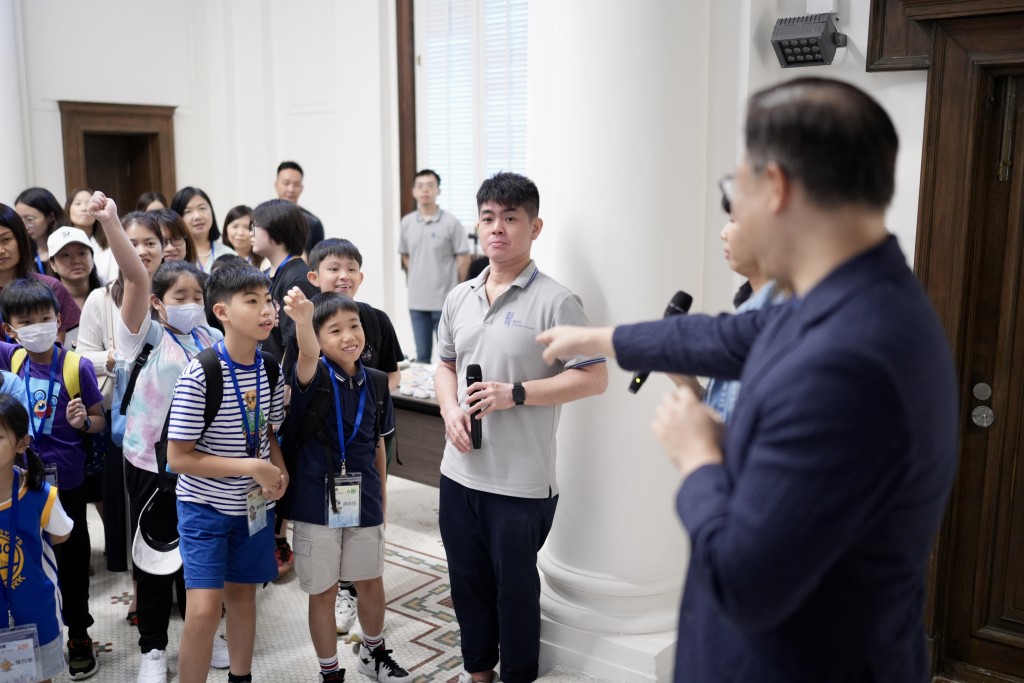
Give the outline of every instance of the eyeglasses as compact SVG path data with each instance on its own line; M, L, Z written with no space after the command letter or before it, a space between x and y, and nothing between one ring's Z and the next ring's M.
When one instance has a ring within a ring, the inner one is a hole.
M722 207L726 214L731 216L732 212L732 206L735 189L735 176L731 174L725 176L719 181L718 186L722 194L721 203Z
M257 228L262 228L263 227L258 225L253 222L251 222L249 226L249 231L250 233L254 233Z
M184 246L186 241L185 238L178 237L165 240L164 244L173 246L177 248L180 248Z

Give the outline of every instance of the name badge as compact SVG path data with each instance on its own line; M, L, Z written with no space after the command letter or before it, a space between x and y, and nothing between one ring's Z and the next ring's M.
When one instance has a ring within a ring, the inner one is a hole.
M34 623L0 630L0 681L33 682L41 679L42 673L40 665L41 657L37 628Z
M45 481L54 488L58 488L58 470L56 464L44 464Z
M358 527L360 523L361 499L361 473L345 474L334 477L334 506L332 506L329 487L330 483L329 477L325 477L325 485L328 528Z
M249 491L247 495L247 505L248 527L249 535L252 536L256 534L267 526L267 502L260 489L256 488Z

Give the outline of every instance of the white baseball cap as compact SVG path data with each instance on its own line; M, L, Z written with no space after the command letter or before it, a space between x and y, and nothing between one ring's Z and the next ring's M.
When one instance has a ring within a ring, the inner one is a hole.
M177 527L176 499L173 489L163 491L158 487L149 498L141 511L132 547L132 562L150 575L169 575L175 573L182 565Z
M47 237L47 250L51 259L62 249L66 246L72 243L79 243L84 245L92 250L92 246L86 233L82 230L78 228L69 226L64 226L58 228Z

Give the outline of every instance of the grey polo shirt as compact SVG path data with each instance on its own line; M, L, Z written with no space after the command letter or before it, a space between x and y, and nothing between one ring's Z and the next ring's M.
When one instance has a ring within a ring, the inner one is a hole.
M514 383L553 377L565 370L606 361L602 358L580 357L548 366L542 358L543 347L534 339L541 331L557 325L589 325L580 299L568 289L544 274L532 260L510 287L489 305L484 286L490 271L489 266L476 279L459 284L445 300L438 332L438 351L442 360L455 363L458 376L458 399L465 409L467 397L465 373L468 365L477 364L481 366L483 380ZM526 498L545 498L558 492L555 475L556 443L555 437L561 406L536 406L524 405L496 412L482 420L482 448L463 455L447 441L441 466L441 473L468 488L504 495Z
M418 211L407 214L401 219L399 254L409 256L408 287L408 305L411 310L440 311L446 296L458 282L457 255L470 253L466 231L456 217L450 213L440 209L428 219L424 219Z

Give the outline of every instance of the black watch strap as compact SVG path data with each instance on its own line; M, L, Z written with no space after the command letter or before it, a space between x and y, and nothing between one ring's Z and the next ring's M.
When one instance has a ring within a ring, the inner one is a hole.
M513 383L512 392L512 397L515 405L519 406L524 404L526 399L526 393L522 383Z

